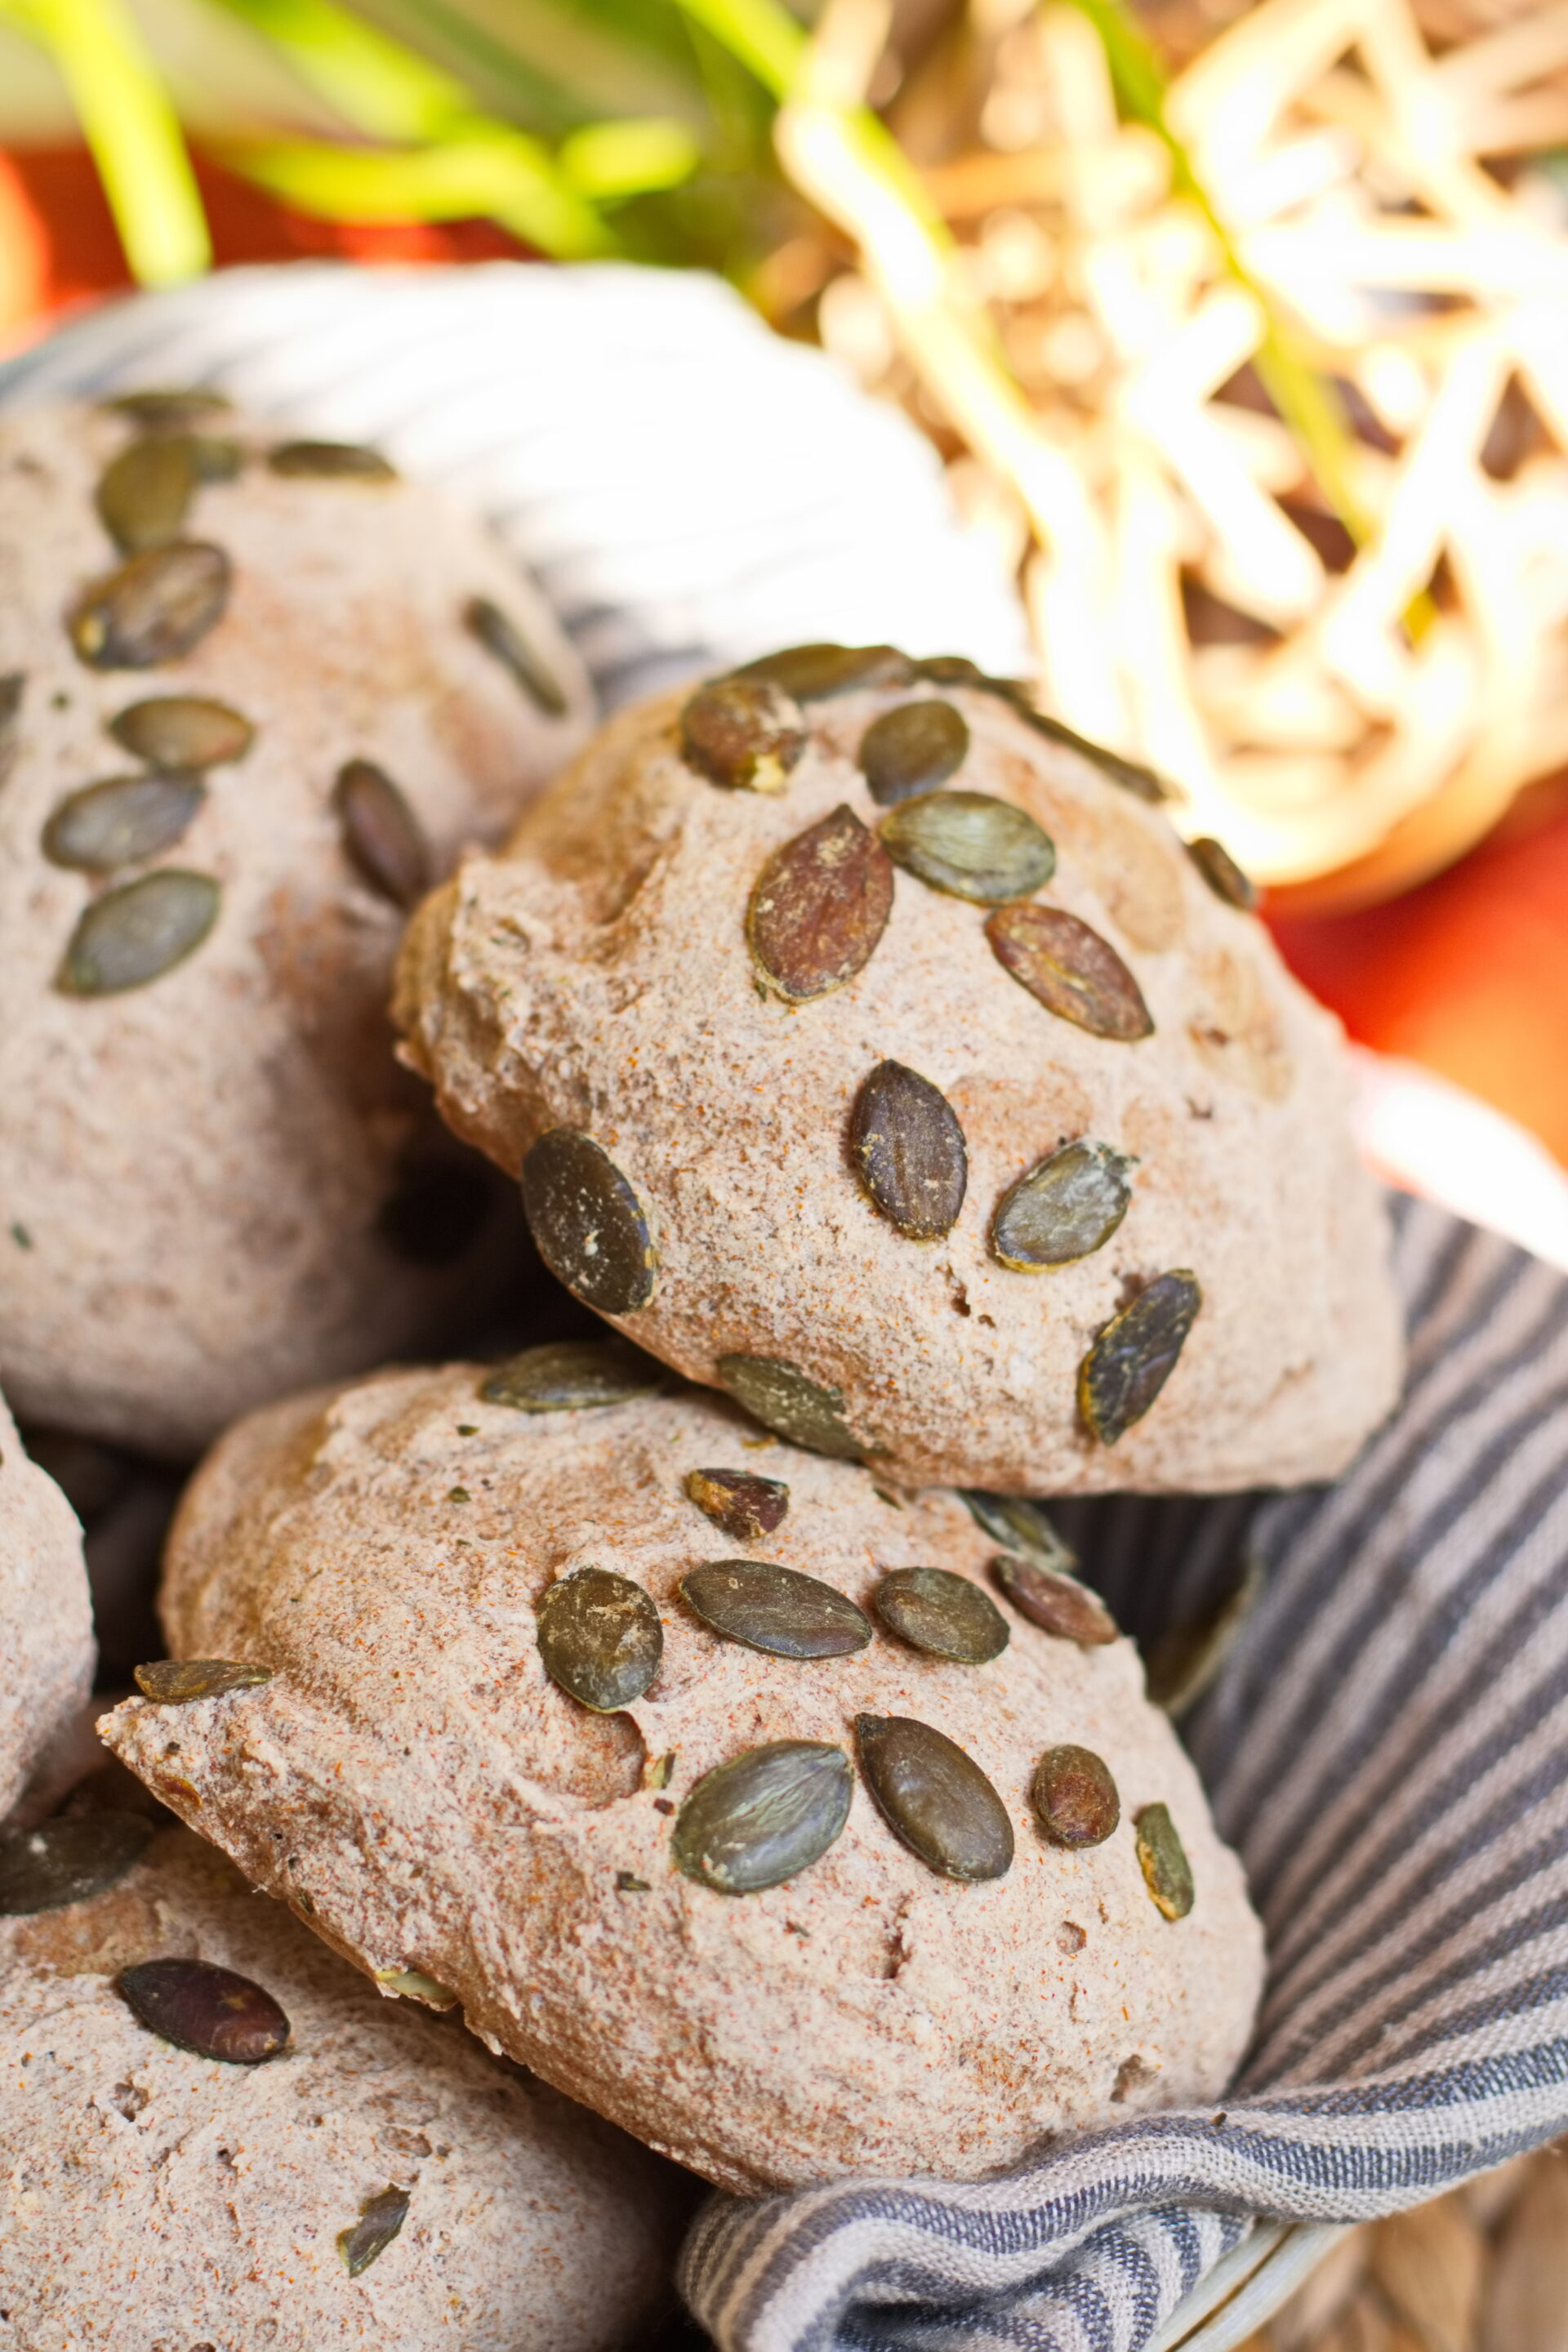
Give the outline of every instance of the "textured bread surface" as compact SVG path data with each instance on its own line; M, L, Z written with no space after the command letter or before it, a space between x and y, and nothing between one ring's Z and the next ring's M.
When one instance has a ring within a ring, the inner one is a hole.
M79 1523L54 1481L27 1458L4 1398L0 1396L0 1822L4 1821L56 1743L65 1739L90 1688L96 1658L91 1605Z

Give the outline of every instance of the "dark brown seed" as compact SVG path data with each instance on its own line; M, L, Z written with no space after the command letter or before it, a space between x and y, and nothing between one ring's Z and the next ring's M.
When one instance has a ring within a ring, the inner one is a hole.
M1190 1269L1176 1269L1156 1278L1100 1331L1079 1368L1078 1396L1082 1419L1091 1433L1105 1444L1113 1444L1152 1407L1172 1372L1202 1304L1201 1287Z
M1172 1716L1179 1716L1199 1697L1216 1677L1263 1591L1264 1576L1260 1561L1248 1550L1237 1562L1229 1586L1199 1616L1168 1629L1152 1645L1146 1655L1146 1689L1150 1701Z
M885 645L848 647L830 643L815 643L778 651L744 665L732 675L745 678L761 677L771 681L797 702L825 699L862 688L900 686L908 683L914 674L912 663L898 648Z
M1074 1576L1078 1570L1078 1558L1061 1538L1042 1507L1026 1498L997 1496L981 1490L960 1490L961 1497L983 1529L1012 1552L1019 1552L1062 1575Z
M504 667L542 713L552 718L563 715L568 708L567 692L540 654L528 642L516 624L489 598L474 597L466 604L463 614L464 625L481 646Z
M794 1443L837 1459L860 1460L868 1450L847 1426L841 1391L819 1385L788 1361L728 1353L719 1358L716 1368L720 1382L754 1419Z
M532 1414L580 1411L619 1404L655 1391L660 1383L661 1367L635 1351L608 1341L566 1340L528 1348L497 1368L482 1382L478 1392L483 1400Z
M1038 1817L1052 1842L1068 1848L1085 1848L1104 1843L1117 1828L1121 1817L1119 1794L1110 1770L1097 1753L1080 1746L1065 1743L1047 1749L1039 1760L1032 1785L1032 1800Z
M321 440L302 439L279 444L268 452L267 463L273 473L289 478L306 478L383 484L397 480L397 471L380 452L363 446Z
M357 2222L339 2233L337 2242L340 2256L350 2277L358 2277L386 2250L400 2231L410 2208L411 2191L391 2184L365 2201Z
M264 1685L273 1677L273 1668L228 1660L208 1659L205 1660L158 1661L135 1667L136 1685L147 1698L160 1704L185 1704Z
M143 1816L109 1811L53 1819L34 1830L0 1840L0 1916L30 1916L89 1900L120 1881L140 1859L153 1833L153 1823Z
M1028 724L1046 739L1069 748L1100 771L1107 780L1150 804L1158 805L1178 797L1173 788L1144 764L1129 760L1078 734L1074 730L1035 709L1026 695L1016 704Z
M984 672L970 657L952 655L925 656L914 665L916 675L923 680L940 685L965 687L1014 701L1027 692L1024 681L1000 678Z
M752 1748L702 1775L681 1804L671 1837L672 1857L681 1873L719 1892L737 1895L765 1889L794 1877L828 1850L845 1828L853 1793L853 1775L847 1756L835 1745L813 1741L780 1741Z
M232 404L225 394L204 387L172 390L147 390L112 397L102 404L106 410L124 416L148 432L179 431L227 412Z
M833 992L866 968L882 936L893 904L893 867L882 845L845 804L781 846L765 863L752 893L747 915L747 936L753 960L764 982L789 1002L805 1002Z
M612 1713L641 1696L654 1680L662 1656L663 1634L658 1612L642 1586L612 1571L591 1567L573 1572L550 1587L538 1605L538 1648L547 1673L570 1696L595 1713Z
M455 1157L438 1150L411 1151L400 1164L395 1189L382 1203L374 1222L377 1234L405 1262L424 1267L455 1265L478 1240L500 1198L499 1171L481 1162Z
M997 1878L1008 1871L1014 1856L1014 1832L1007 1812L989 1779L962 1748L937 1730L913 1718L862 1714L855 1718L861 1767L874 1799L894 1833L932 1870L952 1879L972 1883Z
M206 2059L241 2064L256 2064L276 2057L287 2046L290 2032L288 2017L275 1999L257 1983L226 1968L196 1958L163 1957L127 1967L117 1977L117 1988L140 2023L166 2042Z
M1062 1147L1019 1179L1003 1197L993 1217L990 1237L992 1253L1005 1267L1021 1272L1042 1271L1075 1262L1100 1248L1120 1226L1132 1198L1129 1175L1136 1161L1107 1145L1084 1139Z
M1168 1809L1163 1802L1143 1807L1135 1817L1137 1855L1151 1897L1164 1917L1173 1921L1184 1917L1194 1908L1194 1890L1190 1864Z
M246 452L239 443L226 436L196 434L190 436L189 445L192 461L197 481L205 485L222 483L236 479L244 469Z
M721 786L768 794L782 793L807 743L805 722L797 702L767 677L733 675L710 682L689 698L680 713L680 745L687 762Z
M861 739L858 757L874 801L889 808L909 798L935 791L959 770L969 749L969 730L962 715L951 703L932 698L902 704L887 712L870 725Z
M254 727L241 714L219 701L199 697L170 696L148 698L128 707L109 722L108 733L134 756L157 768L202 770L244 758L254 739Z
M85 664L101 670L145 668L177 660L190 652L223 617L230 591L231 566L222 549L201 542L179 542L132 556L116 572L92 583L69 617L69 633L77 654Z
M332 794L347 856L371 887L403 910L412 908L430 886L433 861L430 845L422 826L401 791L384 771L369 760L354 759L340 769Z
M1020 1614L1049 1634L1087 1646L1108 1644L1118 1638L1118 1627L1098 1595L1073 1576L1019 1555L1006 1553L992 1560L991 1570L995 1582Z
M740 1542L754 1542L777 1530L788 1511L789 1489L786 1484L754 1474L723 1469L698 1469L689 1473L684 1483L687 1496L722 1531Z
M647 1305L654 1293L658 1261L645 1213L636 1192L603 1148L581 1131L562 1126L542 1135L525 1156L521 1174L523 1204L533 1239L549 1270L587 1304L604 1314L628 1314Z
M1260 896L1257 887L1218 840L1208 836L1198 836L1186 845L1189 856L1214 894L1237 908L1250 912L1257 908Z
M967 1154L963 1128L943 1094L927 1079L896 1061L886 1060L878 1065L860 1087L850 1118L850 1143L864 1185L875 1206L904 1234L917 1240L933 1240L948 1234L961 1213L967 1185Z
M984 793L932 792L900 803L879 824L879 835L891 859L931 887L973 902L993 905L1026 897L1050 878L1056 865L1055 845L1028 814L1012 803Z
M177 869L160 869L107 892L84 908L69 942L56 985L64 992L85 996L113 993L149 983L167 972L199 947L216 922L219 900L218 886L210 877Z
M73 793L54 811L42 831L42 847L51 862L63 867L101 874L146 859L173 845L183 836L206 794L198 775L171 770L112 778Z
M872 1599L879 1617L890 1631L915 1648L954 1662L976 1664L993 1660L1007 1647L1011 1633L1005 1620L986 1593L969 1579L938 1568L914 1567L892 1570L882 1578Z
M1032 905L1002 908L986 920L986 935L1000 963L1047 1009L1093 1034L1121 1042L1133 1042L1152 1034L1154 1025L1135 979L1115 950L1087 924L1059 908Z
M98 484L94 499L102 523L123 554L131 555L166 546L179 536L197 483L189 439L181 436L134 440L109 464Z
M0 782L4 782L14 761L18 746L18 725L26 681L24 673L0 674Z
M695 1612L720 1635L771 1655L791 1658L823 1658L851 1654L869 1645L873 1630L858 1606L835 1588L811 1576L773 1564L742 1559L729 1559L704 1564L683 1578L680 1591Z

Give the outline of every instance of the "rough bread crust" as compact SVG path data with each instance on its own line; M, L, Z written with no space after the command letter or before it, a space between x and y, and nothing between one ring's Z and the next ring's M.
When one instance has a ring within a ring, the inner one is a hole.
M63 624L83 587L120 561L92 506L95 481L130 434L123 419L84 409L48 409L0 420L0 680L20 677L20 700L0 751L0 1367L22 1416L188 1457L238 1412L308 1381L345 1374L417 1343L470 1265L417 1265L390 1248L376 1225L426 1112L421 1091L395 1067L384 1007L403 911L368 886L345 856L331 795L340 767L356 756L378 762L398 784L428 834L439 874L466 843L496 838L584 737L591 702L582 669L538 594L478 528L418 486L281 478L266 469L257 426L221 419L254 453L238 479L199 488L186 530L226 550L235 571L227 613L186 658L148 669L96 671L77 659ZM55 979L79 915L105 881L48 863L40 842L46 822L68 793L143 764L104 732L110 719L144 698L212 696L239 709L258 729L247 757L208 772L206 800L182 839L149 862L213 876L223 892L216 927L194 954L148 986L90 1000L59 993ZM565 717L548 719L461 625L465 599L487 594L530 631L571 698Z
M27 1458L4 1398L0 1396L0 1823L11 1810L56 1743L68 1738L73 1719L89 1696L96 1660L91 1606L79 1525L66 1498L52 1480Z
M1019 2160L1044 2135L1222 2093L1246 2043L1262 1975L1262 1940L1235 1856L1217 1840L1195 1772L1166 1720L1148 1704L1130 1643L1083 1650L1010 1616L1011 1645L980 1668L919 1654L883 1631L857 1656L799 1664L719 1640L678 1597L687 1570L741 1551L808 1572L866 1604L885 1569L932 1564L981 1579L995 1549L952 1494L893 1496L865 1469L761 1440L732 1406L700 1391L539 1418L479 1400L478 1367L394 1372L275 1406L231 1431L195 1478L172 1535L162 1608L174 1654L230 1656L275 1668L265 1686L170 1711L133 1698L103 1720L107 1743L165 1800L370 1970L416 1968L458 1995L471 2028L569 2093L720 2185L746 2194L856 2170L971 2178ZM770 1891L733 1898L680 1876L670 1857L674 1810L710 1767L782 1738L853 1743L858 1712L918 1717L965 1748L1001 1792L1017 1840L1011 1873L985 1885L942 1879L895 1840L859 1777L842 1837L813 1865ZM546 1679L536 1644L535 1604L555 1578L590 1563L637 1580L661 1611L665 1654L652 1687L621 1714L592 1716ZM1073 1853L1046 1843L1027 1797L1040 1751L1070 1740L1102 1754L1121 1789L1122 1822L1106 1844ZM753 1469L790 1486L789 1512L773 1537L740 1548L685 1496L688 1471ZM1154 1801L1169 1805L1197 1882L1191 1916L1170 1922L1147 1894L1134 1849L1133 1815Z
M1092 925L1132 968L1156 1024L1148 1040L1111 1043L1050 1013L1004 970L986 941L985 909L898 873L890 922L866 968L835 992L793 1007L761 987L744 935L748 898L768 856L843 803L870 826L880 818L854 756L866 726L909 688L807 705L811 740L778 796L717 788L680 757L678 696L619 715L531 810L500 857L470 856L409 928L395 1008L410 1063L432 1080L447 1123L512 1171L544 1129L584 1129L609 1152L643 1202L658 1257L658 1290L621 1328L690 1378L713 1383L727 1351L783 1359L843 1396L846 1421L891 1478L1041 1494L1124 1489L1211 1491L1332 1476L1394 1403L1402 1349L1380 1205L1348 1134L1338 1024L1290 981L1260 923L1211 893L1162 813L1139 803L1073 749L1045 740L995 694L943 688L968 722L971 750L947 789L991 793L1028 809L1057 843L1058 869L1039 898ZM912 1242L876 1212L858 1180L846 1133L857 1089L889 1057L942 1089L968 1139L969 1194L945 1240ZM1095 1255L1049 1274L1008 1271L987 1250L989 1220L1007 1187L1060 1144L1086 1136L1135 1156L1134 1199L1121 1228ZM1094 1338L1141 1284L1176 1267L1196 1272L1205 1302L1177 1368L1152 1411L1113 1446L1093 1442L1077 1414L1077 1369Z

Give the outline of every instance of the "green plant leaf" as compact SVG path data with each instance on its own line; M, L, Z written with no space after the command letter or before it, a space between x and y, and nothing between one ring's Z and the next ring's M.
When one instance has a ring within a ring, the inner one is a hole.
M668 117L606 121L587 125L569 134L557 150L557 162L565 177L585 198L600 203L676 187L690 177L702 158L700 145L685 124Z
M616 251L615 236L557 168L547 150L524 132L487 124L422 149L360 150L311 142L235 143L222 151L226 163L279 198L314 215L343 221L445 220L482 216L493 219L525 241L559 258L586 257Z
M357 130L374 138L410 142L440 137L454 122L475 115L474 101L461 82L330 0L221 0L221 5L279 48L303 80Z

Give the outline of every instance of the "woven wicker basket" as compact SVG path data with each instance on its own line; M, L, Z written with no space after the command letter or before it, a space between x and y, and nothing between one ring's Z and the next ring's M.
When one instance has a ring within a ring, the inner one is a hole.
M1347 2233L1342 2226L1265 2222L1257 2224L1179 2305L1150 2345L1151 2352L1228 2352L1258 2330L1289 2299L1331 2247Z

